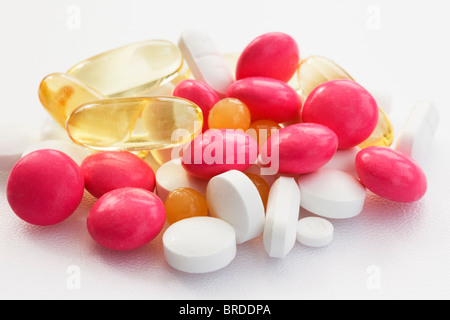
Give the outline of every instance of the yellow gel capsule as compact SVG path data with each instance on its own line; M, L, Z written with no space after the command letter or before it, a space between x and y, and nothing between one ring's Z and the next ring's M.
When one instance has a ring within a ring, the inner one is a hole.
M173 81L175 85L180 81L188 77L188 73L189 69L184 66L184 61L181 52L176 45L169 41L161 40L149 40L151 41L138 42L108 51L88 59L72 67L67 73L76 77L103 94L110 98L144 96L156 88Z
M190 101L176 97L141 97L106 99L82 105L70 115L67 121L67 131L72 140L77 143L95 150L128 151L138 151L170 148L190 142L196 136L202 131L203 117L201 109Z
M104 99L104 95L72 76L62 73L54 73L44 78L40 85L38 93L41 103L47 111L57 122L61 127L65 128L65 124L67 119L72 112L80 106L89 102Z
M309 94L319 85L325 82L332 80L345 79L354 81L354 79L343 69L331 60L320 56L310 56L301 61L295 75L297 82L295 88L302 98L304 102Z

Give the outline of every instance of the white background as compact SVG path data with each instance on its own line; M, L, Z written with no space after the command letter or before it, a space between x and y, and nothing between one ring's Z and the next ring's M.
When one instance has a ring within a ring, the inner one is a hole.
M320 54L336 61L363 85L387 91L393 96L392 121L397 134L417 99L432 99L441 112L441 123L430 149L429 160L425 168L429 183L427 195L419 202L408 205L397 204L369 195L363 212L357 218L335 222L335 241L326 248L312 249L297 244L286 259L277 260L267 257L260 237L239 246L236 259L226 268L209 274L192 275L179 272L168 266L163 257L161 236L145 247L131 252L113 252L100 248L90 238L85 226L85 220L93 199L87 196L75 214L61 225L43 228L27 225L14 215L7 204L5 194L7 173L0 173L0 298L5 299L438 299L450 299L450 235L449 184L450 136L447 124L450 120L449 101L450 74L449 19L450 5L447 0L408 1L354 0L337 1L265 0L253 1L231 0L222 2L201 0L183 1L179 0L147 1L16 0L2 2L0 13L1 46L0 55L0 125L24 122L38 129L45 115L37 94L39 83L47 74L66 71L74 64L98 53L137 41L162 38L176 42L183 28L194 26L206 29L216 40L223 53L240 51L255 37L268 31L284 31L297 39L303 58L312 54ZM79 276L79 282L73 282L75 276Z

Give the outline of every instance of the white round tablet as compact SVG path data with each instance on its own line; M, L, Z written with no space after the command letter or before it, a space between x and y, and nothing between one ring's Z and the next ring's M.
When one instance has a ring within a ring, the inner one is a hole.
M45 140L32 145L25 150L22 154L22 157L32 152L37 150L48 149L56 150L60 151L64 153L74 160L78 165L81 165L84 159L92 153L89 150L70 141L62 140Z
M194 217L181 220L169 226L163 236L164 255L166 260L169 265L178 270L189 273L204 273L218 270L228 265L236 257L236 235L233 227L226 222L220 219L212 217Z
M31 145L39 141L40 137L39 132L24 124L17 124L0 125L0 171L9 171L13 168L15 164L20 158L24 150L28 148Z
M326 168L322 168L312 173L303 175L298 178L298 183L302 197L302 201L301 206L308 211L327 218L340 219L350 218L358 215L362 210L365 202L366 194L366 189L358 179L348 173L339 170Z
M334 228L332 224L327 220L323 218L319 217L307 217L299 220L297 224L296 236L298 241L304 245L312 247L323 247L327 245L332 242L334 234Z
M181 159L177 158L169 161L165 163L157 170L155 175L156 179L156 193L164 202L167 197L169 193L179 188L184 187L191 188L195 190L204 196L206 196L206 190L208 182L207 180L204 180L193 177L186 171L182 165Z
M260 235L263 230L265 217L265 209L260 195L256 187L247 175L240 171L235 170L231 170L214 177L208 182L206 195L209 211L211 216L223 219L232 225L236 232L237 243L241 244Z
M296 240L296 236L297 224L300 206L300 190L294 178L284 177L280 177L275 181L270 190L268 199L264 229L263 234L263 240L265 249L269 256L275 258L284 258L291 250L295 244Z

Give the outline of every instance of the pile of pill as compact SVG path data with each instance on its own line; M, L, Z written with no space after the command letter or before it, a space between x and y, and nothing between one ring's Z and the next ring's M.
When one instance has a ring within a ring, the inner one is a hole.
M132 250L146 245L162 233L165 260L172 268L189 273L212 272L227 266L235 258L238 245L259 237L269 257L285 258L296 244L312 247L324 247L332 241L334 232L333 219L349 219L362 213L368 192L394 202L408 203L421 200L427 190L427 179L421 167L439 121L438 111L432 101L418 101L394 145L394 130L388 117L390 105L382 96L371 93L331 60L317 55L301 59L298 44L290 35L280 32L262 34L253 40L238 54L223 54L210 36L201 30L188 29L182 32L178 44L162 40L139 42L106 52L77 64L64 73L53 73L44 78L39 87L39 99L51 118L42 126L40 139L23 128L15 128L15 141L0 141L0 170L10 171L7 186L7 199L13 212L25 222L41 227L62 223L75 212L87 191L95 200L86 218L86 226L93 241L110 250ZM309 217L301 216L300 209L310 213Z

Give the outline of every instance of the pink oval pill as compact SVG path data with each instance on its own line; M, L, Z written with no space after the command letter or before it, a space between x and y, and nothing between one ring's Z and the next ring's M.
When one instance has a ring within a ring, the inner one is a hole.
M95 241L102 246L114 250L131 250L144 246L155 238L160 232L165 224L166 216L165 208L162 200L150 191L138 188L122 188L108 192L98 199L90 211L87 218L87 224L88 232Z
M89 155L82 163L81 168L85 183L86 190L92 195L97 198L112 190L127 187L135 187L153 191L156 185L156 181L154 172L150 166L137 156L129 152L109 151Z
M186 99L194 103L199 106L203 113L203 132L208 129L208 116L211 109L220 99L220 98L214 90L205 83L197 80L188 79L181 82L176 86L173 92L174 96Z
M42 149L30 153L19 160L13 168L9 176L7 184L7 199L11 208L19 218L31 224L42 226L55 225L65 220L72 215L79 205L83 197L84 191L84 186L83 177L79 166L67 155L59 151Z
M414 202L420 199L425 195L427 188L427 180L423 171L417 163L407 155L386 147L373 146L364 149L359 152L356 157L355 164L357 173L360 180L368 189L379 196L392 201L406 203Z
M204 179L209 179L217 175L230 170L234 170L245 171L256 161L258 153L258 146L256 141L247 134L239 130L225 129L209 129L204 133L196 137L183 151L182 164L188 173L196 177Z
M272 32L261 35L248 44L238 59L236 70L236 79L238 80L250 77L266 77L276 79L281 81L288 82L294 74L298 66L300 58L298 46L296 42L290 35L279 32Z
M326 164L333 156L337 149L338 143L338 139L335 133L325 126L319 124L309 123L299 123L284 128L271 135L261 150L261 163L265 166L269 164L273 168L278 164L278 172L286 174L303 174L313 172Z
M237 81L230 86L228 92L228 97L236 98L243 102L250 110L252 121L261 120L271 120L280 123L290 120L297 116L300 111L302 104L300 97L295 90L284 82L270 78L258 77L251 77Z
M339 139L339 149L346 149L356 146L364 141L371 135L377 124L378 120L378 107L376 102L370 93L357 83L350 80L331 80L320 85L309 95L304 104L302 112L302 118L303 122L308 122L319 123L327 126L335 132Z

